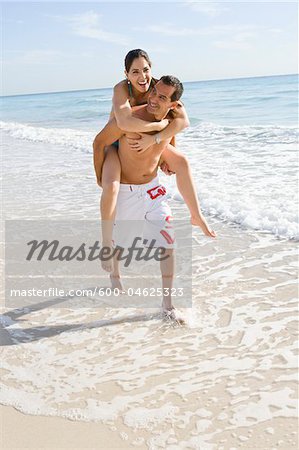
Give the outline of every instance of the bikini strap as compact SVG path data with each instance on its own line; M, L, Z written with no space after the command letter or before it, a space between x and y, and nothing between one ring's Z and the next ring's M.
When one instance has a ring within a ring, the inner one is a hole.
M132 88L130 81L127 81L128 87L129 97L133 97L133 93Z

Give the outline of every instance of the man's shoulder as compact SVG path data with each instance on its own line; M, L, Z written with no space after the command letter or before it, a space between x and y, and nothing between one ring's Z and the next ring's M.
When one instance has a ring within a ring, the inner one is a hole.
M184 105L183 104L180 100L177 105L174 109L169 110L169 111L166 118L171 119L171 120L175 119Z
M145 104L141 105L132 106L131 108L133 112L145 109L147 105Z
M177 115L177 111L176 113L175 110L169 110L165 118L170 120L171 121L175 119Z
M132 107L132 112L133 116L138 117L143 117L147 116L146 110L146 106L148 105L137 105Z

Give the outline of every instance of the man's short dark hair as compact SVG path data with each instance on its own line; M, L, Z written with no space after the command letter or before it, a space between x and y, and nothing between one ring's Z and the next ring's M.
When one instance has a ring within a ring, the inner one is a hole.
M176 77L169 75L165 75L167 76L162 76L159 81L161 81L166 85L174 87L175 89L171 97L171 101L176 101L180 99L183 93L184 87L183 89L183 85Z

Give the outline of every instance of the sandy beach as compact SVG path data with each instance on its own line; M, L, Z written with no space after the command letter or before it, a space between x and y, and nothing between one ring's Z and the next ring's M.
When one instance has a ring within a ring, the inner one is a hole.
M125 440L121 439L115 432L110 431L108 427L97 423L82 423L53 417L33 416L23 414L10 407L1 407L1 417L2 429L1 448L6 449L22 449L26 448L36 450L47 448L56 449L100 449L113 448L117 449L130 448Z
M121 438L115 431L110 430L107 426L96 423L87 423L73 422L69 420L51 417L31 416L22 414L10 407L1 407L2 427L3 432L2 436L1 449L21 449L28 448L32 450L47 449L79 449L126 449L133 448L148 449L144 444L145 440L144 433L136 432L134 447L128 443L127 436L124 431ZM250 430L242 430L243 439L239 439L236 433L230 432L223 433L219 442L219 446L214 448L230 449L234 448L270 450L275 448L282 449L296 449L299 443L296 439L297 431L297 419L290 419L286 422L280 419L276 419L254 427ZM169 438L168 448L185 448L178 445L174 446L175 438Z
M219 237L212 242L195 231L193 265L193 307L187 311L188 326L173 326L160 320L155 309L89 309L43 308L42 304L24 309L5 311L1 319L7 333L2 352L3 403L14 407L2 407L3 448L149 448L223 450L236 448L285 449L297 449L296 420L296 307L296 250L292 242L267 235L249 233L234 226L212 223ZM183 209L175 203L174 209L177 214Z

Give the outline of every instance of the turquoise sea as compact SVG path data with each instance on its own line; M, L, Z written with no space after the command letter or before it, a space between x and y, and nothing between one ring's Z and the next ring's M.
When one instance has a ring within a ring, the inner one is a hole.
M183 100L190 118L191 127L178 136L178 148L187 154L192 166L202 206L206 214L217 217L223 221L237 224L244 227L288 238L298 238L297 193L297 167L298 79L297 75L263 77L193 82L185 83ZM111 108L112 88L81 91L2 97L1 120L0 125L4 138L12 139L13 145L20 146L25 142L34 144L37 152L29 155L24 168L30 178L30 167L34 168L33 178L39 176L52 165L51 170L55 176L59 164L67 164L70 170L59 173L62 185L65 177L65 192L69 189L69 171L77 169L71 163L86 165L85 176L92 176L91 159L93 137L106 123ZM43 152L47 153L47 146L62 147L58 160L37 164ZM8 168L14 152L7 151ZM171 184L175 197L179 199L173 179ZM85 205L90 202L85 198Z
M243 125L252 126L257 125L296 126L298 119L298 105L297 101L298 87L298 75L287 75L283 76L276 76L193 82L185 82L183 99L191 120L191 127L204 122L210 122L219 125L238 126ZM66 128L70 127L94 130L105 123L111 108L112 94L112 88L77 91L24 95L2 97L1 120L8 122L15 122L38 126Z

